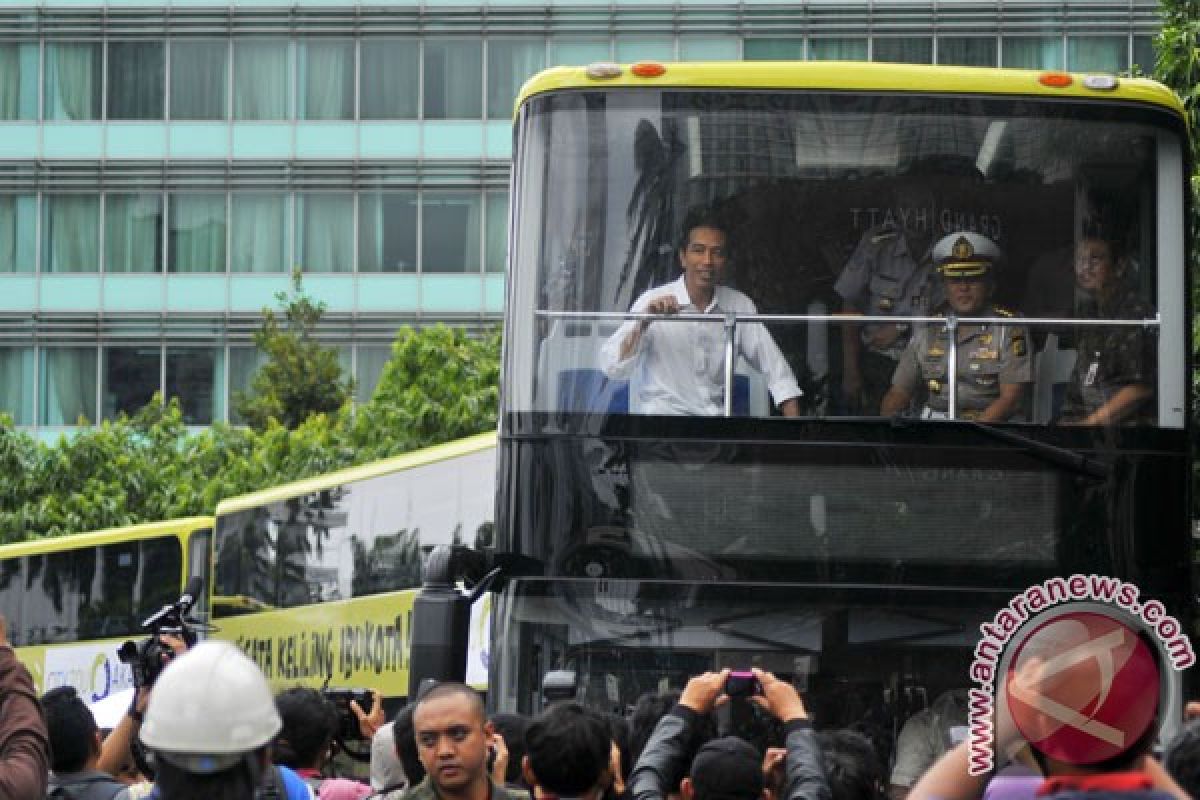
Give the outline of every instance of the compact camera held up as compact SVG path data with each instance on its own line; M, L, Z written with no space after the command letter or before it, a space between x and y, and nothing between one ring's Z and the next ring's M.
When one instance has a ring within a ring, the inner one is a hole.
M203 582L200 576L192 576L184 592L176 602L165 606L142 623L142 628L151 632L149 637L137 642L131 640L124 642L117 652L118 659L132 668L134 688L151 687L163 669L177 654L162 637L163 633L178 636L190 647L196 643L196 622L186 617L202 591Z

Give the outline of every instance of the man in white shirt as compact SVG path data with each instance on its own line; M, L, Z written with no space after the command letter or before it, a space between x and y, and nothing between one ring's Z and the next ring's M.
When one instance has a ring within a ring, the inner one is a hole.
M637 392L630 400L634 413L673 415L721 415L724 408L724 330L719 318L712 321L677 321L627 320L605 344L601 352L602 368L611 380L626 380L637 372ZM724 313L757 314L753 301L741 292L719 284L727 263L726 234L718 224L706 219L689 225L679 256L684 273L677 281L648 290L633 303L632 313L676 314L680 313L720 315ZM801 391L791 369L767 329L761 323L742 323L737 326L736 349L756 369L766 374L770 391L783 416L798 416Z

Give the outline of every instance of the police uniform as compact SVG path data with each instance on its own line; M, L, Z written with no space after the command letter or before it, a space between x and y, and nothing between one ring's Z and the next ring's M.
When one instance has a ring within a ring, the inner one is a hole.
M957 328L957 417L970 419L980 416L1000 395L1002 385L1031 382L1032 370L1028 330L1014 321L999 323L959 324ZM926 391L926 415L945 416L949 409L948 362L950 347L950 331L945 325L925 326L917 332L901 357L891 383L911 397L919 395L922 388ZM986 237L970 233L956 233L944 238L935 246L933 256L940 272L947 277L983 277L1000 257L999 249ZM1014 317L1011 311L986 303L983 308L966 316L997 317ZM939 315L949 312L949 307L944 305L938 309Z
M870 229L863 235L835 284L835 290L847 304L869 316L919 316L927 314L941 299L941 289L927 255L912 252L902 230L894 226L886 225ZM894 323L899 333L890 346L877 349L871 342L884 323L858 325L863 346L861 369L868 406L876 409L897 362L911 338L913 326L906 322Z

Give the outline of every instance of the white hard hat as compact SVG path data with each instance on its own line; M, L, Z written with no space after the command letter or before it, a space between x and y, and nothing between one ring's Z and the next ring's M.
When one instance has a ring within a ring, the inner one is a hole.
M257 750L272 740L282 726L269 685L259 667L231 643L205 640L167 665L154 685L140 735L141 741L159 756L190 772L210 773L227 769L242 759L245 754Z

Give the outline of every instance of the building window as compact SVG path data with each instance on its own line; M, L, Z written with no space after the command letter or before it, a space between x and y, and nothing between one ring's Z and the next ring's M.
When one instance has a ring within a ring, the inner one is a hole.
M158 194L107 194L105 200L105 272L160 272L162 252L162 197Z
M16 425L33 425L34 350L30 347L0 347L0 412L9 414Z
M1068 39L1067 46L1068 57L1067 68L1072 71L1117 73L1127 69L1128 41L1125 37L1109 36L1073 36Z
M627 63L645 60L666 61L675 61L674 45L670 36L630 36L626 35L616 38L616 61Z
M234 118L238 120L287 120L290 115L290 52L289 41L282 39L234 40L234 84L233 88L234 106Z
M360 195L359 228L359 272L415 272L417 265L417 194L413 192L365 192Z
M67 42L47 44L45 55L45 98L44 115L47 120L95 120L100 118L102 75L101 49L98 43Z
M356 386L355 391L357 403L365 403L371 400L380 380L382 373L392 354L392 349L390 345L359 345L357 349L357 367L355 377Z
M933 60L932 40L927 37L890 37L874 39L872 47L872 60L878 62L925 64L931 64Z
M353 271L354 246L353 197L350 193L307 193L298 196L298 213L297 250L299 266L306 272L325 272L344 273Z
M156 346L137 346L133 347L106 347L103 352L103 377L102 390L104 419L115 419L119 414L133 415L149 402L160 387L160 348Z
M110 42L108 46L107 81L107 118L117 120L121 119L140 120L163 119L164 109L165 66L163 42Z
M963 66L996 67L998 63L996 39L992 37L939 37L937 45L937 60L939 64Z
M223 404L224 394L222 361L220 352L214 348L190 347L167 348L165 364L165 399L178 398L185 424L192 425L207 425L223 417Z
M310 39L303 42L302 59L300 65L300 118L311 120L348 120L354 117L354 78L355 72L353 40L335 39Z
M480 193L474 192L425 191L422 197L422 272L478 272L480 267Z
M230 347L229 352L229 417L231 422L235 424L245 424L246 420L237 411L239 399L250 391L254 375L267 361L266 355L254 347Z
M286 251L288 236L287 195L280 193L258 193L234 192L232 198L230 267L232 272L254 272L261 273L286 271L287 259Z
M853 38L826 38L824 39L812 39L809 44L809 59L814 60L841 61L865 61L867 57L867 43L865 39Z
M550 49L549 62L550 66L563 65L584 66L593 62L610 60L612 57L610 40L606 37L555 37L550 40Z
M46 272L62 273L99 272L99 195L44 195L44 205L42 270Z
M37 43L27 43L0 42L0 120L33 120L37 114L38 66L39 50Z
M773 60L802 60L805 56L805 48L803 39L798 38L764 39L746 39L743 44L743 58L748 61Z
M226 216L225 194L205 194L178 194L170 196L168 221L169 225L169 240L168 268L170 272L185 273L225 272Z
M481 42L477 40L466 40L429 38L424 40L423 76L424 98L424 117L430 119L476 119L481 117L482 93L480 87L482 68Z
M715 36L681 36L679 40L680 59L686 61L715 61L738 60L739 56L738 40L729 37Z
M1134 36L1132 41L1133 51L1132 64L1140 68L1142 74L1153 75L1156 67L1156 55L1154 45L1154 38L1150 36Z
M1010 68L1041 69L1063 69L1063 50L1061 37L1003 37L1002 42L1002 66Z
M96 349L92 347L58 347L42 349L40 362L41 404L39 419L40 425L53 426L76 425L81 418L90 422L96 420Z
M31 272L35 270L36 214L36 197L31 195L0 195L0 273Z
M171 45L171 90L170 111L172 119L187 120L220 120L228 117L227 106L228 42L212 40L172 40Z
M508 193L504 191L488 191L485 196L486 220L485 272L505 272L506 261L508 210Z
M419 40L392 38L364 38L360 45L361 68L360 73L360 115L362 119L413 119L417 117L420 64Z
M531 39L496 39L488 39L487 104L488 117L494 119L508 119L512 117L514 101L520 88L527 79L541 70L545 64L545 40L541 38Z

